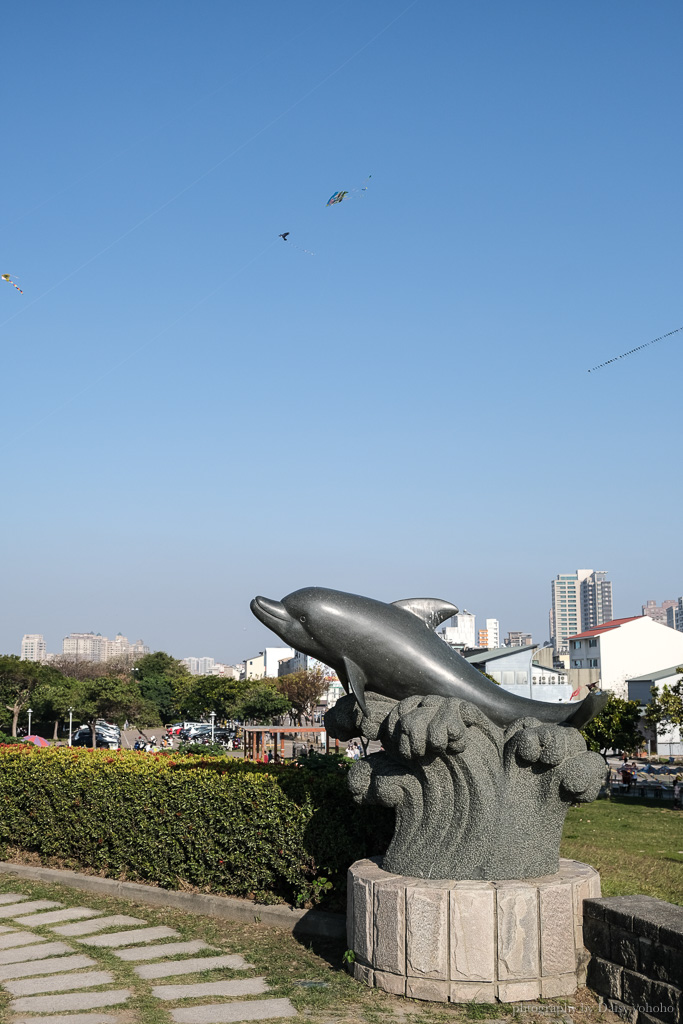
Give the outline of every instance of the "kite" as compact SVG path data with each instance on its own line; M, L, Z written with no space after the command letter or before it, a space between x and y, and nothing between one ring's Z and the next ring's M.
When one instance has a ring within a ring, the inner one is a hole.
M299 246L294 243L289 243L292 247L304 253L311 255L316 255L313 251L303 248ZM283 239L283 241L288 242L289 230L278 235L278 237Z
M23 290L12 280L10 274L2 274L0 276L2 280L10 284L22 294L23 294Z
M344 190L336 191L329 199L326 204L328 206L334 205L355 197L368 190L367 181L368 183L373 175L369 175L365 180L360 187L349 190Z
M608 365L626 357L634 353L673 335L683 330L683 326L682 326L674 330L656 338L648 342L636 347L591 368L588 372L593 372Z

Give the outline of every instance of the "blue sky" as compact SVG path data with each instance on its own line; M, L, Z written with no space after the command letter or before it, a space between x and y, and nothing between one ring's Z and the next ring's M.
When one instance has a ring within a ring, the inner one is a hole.
M581 566L610 570L618 615L636 614L645 600L683 594L681 436L682 333L594 374L587 368L683 324L681 297L681 4L643 2L348 2L342 7L302 1L38 3L4 10L0 45L2 172L0 261L25 290L0 287L0 454L4 484L0 650L17 653L23 632L43 632L52 651L70 630L125 634L177 655L239 660L275 640L248 612L255 593L278 597L305 584L335 587L385 599L436 595L546 640L550 578ZM372 174L368 193L328 209L325 200L337 189L358 187ZM312 257L277 239L283 230Z

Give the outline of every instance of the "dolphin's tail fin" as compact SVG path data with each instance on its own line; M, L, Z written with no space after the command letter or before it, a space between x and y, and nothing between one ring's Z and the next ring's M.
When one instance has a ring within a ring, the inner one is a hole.
M609 694L603 691L590 692L587 697L578 705L575 713L567 722L579 730L597 715L601 712L608 700Z
M365 691L367 684L367 679L362 669L349 659L345 657L343 660L350 688L356 699L363 713L367 715L367 708L365 700Z

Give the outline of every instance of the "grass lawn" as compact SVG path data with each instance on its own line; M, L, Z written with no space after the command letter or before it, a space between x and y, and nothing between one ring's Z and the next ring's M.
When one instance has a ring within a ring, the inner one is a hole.
M445 1005L397 998L355 982L342 966L343 944L318 942L302 945L288 932L255 923L248 925L217 920L120 900L103 898L62 887L35 883L0 874L0 892L22 892L34 899L54 899L68 906L87 906L113 914L126 913L143 919L150 925L169 925L181 933L183 939L201 938L225 952L242 954L257 970L248 972L225 969L209 973L188 975L176 979L183 983L263 974L271 988L267 996L289 997L300 1014L286 1024L469 1024L476 1021L513 1023L513 1005ZM116 986L132 989L135 995L125 1006L112 1009L122 1024L173 1024L169 1010L176 1006L203 1005L215 1000L204 998L163 1003L151 996L151 984L174 983L173 977L150 983L136 977L131 964L121 961L107 949L88 947L86 952L98 961L98 967L112 972ZM583 989L570 1000L552 999L524 1005L524 1024L619 1024L619 1018L600 1008L593 994ZM9 995L0 987L0 1022L10 1024ZM47 926L35 932L54 938ZM319 983L319 987L303 987L305 981Z
M54 899L68 906L83 905L111 913L125 913L140 917L152 925L170 924L186 939L202 938L224 952L241 953L256 969L252 974L264 975L270 987L269 996L289 997L299 1012L293 1024L468 1024L476 1021L512 1023L512 1005L443 1005L396 998L353 981L343 968L344 944L320 941L301 944L288 932L255 923L246 925L87 894L54 885L35 883L0 874L0 892L21 892L38 899ZM565 827L561 854L592 864L601 872L604 896L643 893L683 905L683 813L658 806L604 800L570 810ZM135 998L115 1012L123 1024L171 1024L170 1007L193 1005L197 1000L163 1004L152 997L150 983L137 978L130 963L122 962L106 949L87 949L98 960L100 968L112 971L118 986L133 989ZM525 1024L549 1024L550 1020L575 1024L617 1024L619 1018L600 1008L592 994L583 989L570 1000L546 1000L524 1008ZM182 983L245 976L244 972L226 970L178 978ZM7 993L0 987L0 1023L10 1022ZM54 935L46 928L36 930L53 939ZM307 988L302 982L319 983Z
M683 906L683 812L649 802L636 804L632 801L604 799L569 810L566 820L561 847L561 855L588 863L600 871L603 896L645 894Z

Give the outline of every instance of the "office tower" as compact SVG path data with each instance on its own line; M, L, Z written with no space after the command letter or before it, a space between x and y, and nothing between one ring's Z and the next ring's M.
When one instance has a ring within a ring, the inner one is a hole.
M44 662L46 658L46 647L43 635L37 634L28 634L23 636L21 647L21 660L37 662Z

